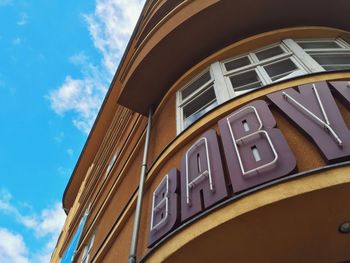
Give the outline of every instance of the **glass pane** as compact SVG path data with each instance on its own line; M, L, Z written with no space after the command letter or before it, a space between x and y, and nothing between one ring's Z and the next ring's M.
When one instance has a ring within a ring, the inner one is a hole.
M105 173L105 176L107 176L111 170L116 160L117 156L117 154L114 154L111 160L110 161Z
M184 89L181 92L182 96L182 100L186 99L186 98L210 80L211 80L211 76L209 71L207 71L192 83Z
M259 78L255 70L251 70L253 71L250 71L239 74L232 76L230 76L230 80L233 88L235 91L240 90L247 90L257 88L262 86L262 83Z
M350 54L310 54L312 58L313 58L326 70L335 70L350 69Z
M256 53L255 54L261 62L262 59L263 60L279 55L285 53L281 47L280 46L276 46Z
M214 89L215 88L211 87L199 95L193 100L191 101L183 107L183 114L185 126L186 127L215 106L217 105L217 102L215 94Z
M228 71L243 67L248 65L251 64L251 63L248 57L241 57L243 58L236 59L229 62L225 63L225 67L227 71Z
M82 258L82 262L85 262L85 260L87 257L88 252L88 248L89 247L85 246L83 252Z
M277 63L270 64L266 66L264 66L264 68L273 82L279 79L284 77L284 76L288 75L296 70L298 70L297 66L289 59L286 59L286 60L275 62Z
M337 43L334 41L303 41L301 42L296 42L304 49L318 49L335 48L341 48L341 46Z
M218 105L217 101L216 100L214 101L208 105L204 108L194 114L190 116L184 120L184 125L185 129L187 127L200 117L211 110L212 109Z
M67 249L60 262L63 263L71 263L73 258L75 255L76 248L78 247L78 244L80 240L81 235L83 231L84 226L87 218L87 213L85 213L79 224L79 225Z

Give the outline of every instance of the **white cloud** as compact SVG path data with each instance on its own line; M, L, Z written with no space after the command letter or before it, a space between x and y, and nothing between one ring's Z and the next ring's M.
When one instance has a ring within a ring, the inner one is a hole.
M89 59L87 55L86 56L85 52L80 52L70 57L69 60L72 64L79 65L84 65L88 63Z
M22 44L22 39L19 37L17 37L12 40L13 45L17 45L17 46Z
M12 4L12 0L0 0L0 8L1 6L5 6L11 4Z
M59 134L54 137L54 140L58 143L62 143L64 139L65 135L64 132L60 132Z
M28 249L23 239L23 237L19 234L13 233L8 230L9 229L4 228L0 228L0 262L23 263L29 263L28 254Z
M102 101L102 99L106 91L105 85L103 85L101 77L97 76L90 76L86 74L84 79L75 79L71 76L67 76L64 82L60 87L49 94L52 109L58 114L62 115L67 112L74 112L75 116L73 119L73 124L79 129L87 133L89 132Z
M48 209L44 209L41 213L39 218L37 220L37 224L35 228L35 231L38 236L41 237L49 235L53 235L57 237L61 230L63 226L66 216L64 212L59 203L56 203L53 207Z
M58 172L60 176L69 178L70 174L71 176L72 170L70 168L66 168L62 166L60 166L57 168L57 172Z
M0 206L0 212L6 213L6 214L14 216L17 221L24 226L29 229L34 230L37 236L41 237L52 234L58 234L62 228L66 215L61 207L60 203L55 203L51 208L42 210L41 213L37 214L25 215L16 207L11 203L12 195L7 191L3 189L0 192L1 193Z
M28 15L25 13L20 13L19 16L19 20L18 18L17 25L19 26L23 26L27 24L28 22Z
M101 53L103 57L103 64L111 75L114 74L117 66L136 23L144 2L143 0L97 0L96 5L95 14L84 15L84 16L88 24L89 30L95 46Z
M53 205L49 208L45 209L38 213L32 213L28 215L25 214L18 208L12 204L12 195L6 190L2 189L0 192L0 212L1 212L13 217L19 223L27 229L38 239L46 240L45 246L36 251L28 251L32 254L33 262L48 262L55 246L60 232L63 226L66 216L61 206L58 202ZM16 237L15 242L12 246L16 245L24 249L19 250L18 256L27 255L27 250L22 238L20 235L13 235ZM1 243L7 243L5 242L0 242L0 262L29 262L27 261L18 261L2 260L2 257L9 257L13 255L7 253L7 247L2 247ZM1 238L1 235L9 234L5 232L3 233L0 232L0 240L6 240ZM24 246L20 246L21 243Z
M36 235L39 237L49 237L48 241L43 248L34 255L34 260L41 263L45 263L49 262L53 251L57 242L59 234L62 229L66 216L61 207L59 203L56 203L52 208L43 210L38 221L38 225L35 229Z
M97 0L94 14L84 14L83 16L87 24L94 45L101 55L102 59L97 65L91 62L88 57L84 52L80 52L70 57L69 61L80 68L82 76L81 78L75 78L68 74L63 83L56 89L50 92L48 96L52 108L57 114L62 115L69 113L73 113L72 123L79 129L86 133L89 133L107 90L109 84L114 74L123 52L134 27L144 2L144 0Z
M73 149L70 148L69 147L66 151L69 156L73 156L74 153Z
M0 192L1 193L0 206L0 212L2 212L8 215L14 216L17 221L21 224L28 228L34 228L36 225L36 219L32 216L23 215L16 207L11 204L12 195L7 191L3 189Z

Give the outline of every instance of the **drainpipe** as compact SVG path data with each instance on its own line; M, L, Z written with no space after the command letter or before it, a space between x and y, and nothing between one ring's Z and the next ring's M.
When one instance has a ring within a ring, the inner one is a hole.
M142 165L141 166L140 178L138 194L135 216L133 228L132 237L130 248L130 252L128 260L128 263L136 263L136 255L139 229L141 216L141 212L143 197L144 183L146 175L147 169L147 160L149 144L152 116L152 107L149 108L148 120L144 149Z

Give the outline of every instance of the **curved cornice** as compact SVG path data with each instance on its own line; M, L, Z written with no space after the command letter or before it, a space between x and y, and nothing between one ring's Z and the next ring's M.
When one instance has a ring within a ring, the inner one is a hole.
M348 31L350 30L350 21L347 14L350 7L349 1L341 0L335 3L329 0L320 1L314 0L305 1L299 0L289 2L273 0L259 1L241 1L224 0L220 1L203 1L203 10L198 7L200 1L194 1L177 12L153 34L135 58L126 75L118 102L123 105L135 111L146 115L150 105L157 106L167 91L178 78L190 68L209 55L229 44L254 35L282 28L304 26L308 25L333 27ZM170 24L177 25L171 28Z

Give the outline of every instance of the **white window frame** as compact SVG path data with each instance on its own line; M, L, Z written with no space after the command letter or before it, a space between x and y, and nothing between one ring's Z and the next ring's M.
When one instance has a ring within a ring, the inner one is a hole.
M350 54L350 44L340 38L321 38L319 39L296 39L295 42L304 42L302 41L309 42L326 42L332 41L339 45L341 47L339 48L320 48L306 49L302 49L322 70L319 71L326 71L322 66L311 57L312 54L317 55L315 54L323 55L338 54L336 55L346 54Z
M187 128L184 124L183 111L183 107L198 96L202 92L208 88L208 86L213 86L218 106L226 101L243 94L260 88L270 84L277 83L295 77L311 73L322 72L326 71L317 61L312 58L310 54L314 53L327 54L350 54L350 44L340 38L332 38L292 39L288 38L273 44L233 57L220 61L215 62L195 77L190 81L176 93L176 125L178 134ZM229 78L234 75L243 73L251 70L255 71L262 84L261 87L249 89L235 92ZM290 59L298 69L287 75L279 79L273 81L263 67L265 66L285 59ZM184 100L182 100L181 92L209 70L212 79L197 89ZM328 41L333 41L338 44L341 48L313 49L304 49L297 43L302 41L313 41L317 42ZM269 49L276 46L280 46L284 53L260 61L255 53ZM243 57L247 57L251 64L232 70L227 70L224 64Z
M92 249L96 234L97 233L94 233L84 248L82 256L81 263L87 263L89 262L89 258L91 250Z
M292 51L287 44L282 42L278 43L275 43L253 51L244 54L237 57L230 58L221 62L222 75L223 73L227 86L229 87L230 97L231 98L235 97L270 84L275 83L279 81L284 80L284 78L273 81L265 70L264 66L288 59L289 59L295 64L297 68L305 74L309 73L310 71L302 62L302 60L297 59L294 55L293 49ZM246 72L251 71L254 70L262 83L261 87L243 91L234 91L230 79L231 76L237 75ZM279 55L268 58L260 61L257 57L256 53L278 46L285 52ZM228 71L225 66L225 64L231 61L242 58L247 56L252 63L243 67Z
M116 150L112 157L109 161L109 163L106 169L104 177L106 179L109 175L113 169L114 166L118 157L118 155L119 151L117 150Z
M216 81L219 82L215 84L214 77L218 77L217 66L218 65L214 66L212 65L204 70L189 82L180 90L176 93L176 97L177 113L177 132L178 134L187 127L184 126L184 124L183 107L189 103L191 101L195 99L203 92L207 90L212 86L213 86L215 95L217 101L217 105L223 104L224 100L224 94L220 94L222 93L217 89L219 85L220 80ZM207 72L208 72L210 73L211 79L204 84L183 100L182 98L182 94L181 92L197 80L203 75Z

